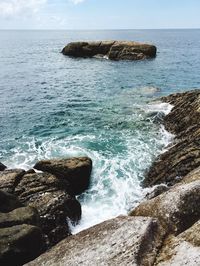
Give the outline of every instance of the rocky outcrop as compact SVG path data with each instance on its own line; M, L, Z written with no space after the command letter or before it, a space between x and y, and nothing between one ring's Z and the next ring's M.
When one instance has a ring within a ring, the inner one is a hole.
M0 212L5 213L9 212L15 209L23 206L21 202L13 195L8 193L1 190L0 191Z
M15 188L23 175L25 174L25 171L21 169L13 169L11 170L7 170L0 172L0 190L2 190L9 193L13 194L15 189Z
M105 57L111 60L139 60L153 58L156 56L156 47L153 45L128 41L101 41L97 42L74 42L70 43L66 46L63 48L62 53L65 55L76 57Z
M174 105L174 107L169 114L165 117L163 122L167 130L177 135L176 136L173 145L169 146L167 151L159 156L155 162L153 163L148 172L143 183L145 187L146 186L151 186L162 183L167 183L168 185L172 185L178 182L191 171L200 166L200 90L197 90L188 92L184 93L181 93L162 98L162 101L168 102Z
M200 221L196 223L191 227L187 230L175 237L175 236L171 235L166 239L162 248L157 257L156 261L154 265L157 266L181 266L185 265L190 266L199 265L200 259Z
M0 171L4 171L7 167L2 163L0 161Z
M68 184L68 192L73 195L77 195L82 193L83 192L89 187L90 181L90 177L92 169L92 162L90 158L86 157L81 157L79 158L62 159L58 160L46 160L37 162L34 167L35 169L50 173L60 179L60 182L64 182L64 183Z
M70 265L131 265L144 266L153 265L158 247L160 247L164 233L157 220L152 218L134 217L124 217L122 216L117 218L104 222L67 239L59 243L48 252L42 255L34 261L27 264L28 266L41 265L52 266L57 264L59 260L59 266Z
M0 228L0 265L11 266L20 266L33 259L40 255L43 249L43 243L42 232L39 227L25 224L20 224L22 225L18 225L5 228Z

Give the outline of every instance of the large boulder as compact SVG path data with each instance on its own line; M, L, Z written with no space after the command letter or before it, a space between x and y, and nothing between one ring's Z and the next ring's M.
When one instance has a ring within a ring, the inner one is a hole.
M66 182L69 184L68 191L72 192L71 193L71 194L76 195L80 194L86 190L89 186L90 182L90 177L92 169L92 161L90 158L86 157L82 157L78 158L63 159L57 160L45 160L37 162L34 167L35 169L50 173L54 175L59 178L62 182Z
M70 235L70 229L66 220L69 219L75 224L80 220L81 216L81 207L79 203L74 196L71 196L67 193L68 189L68 184L63 179L59 179L51 174L47 173L35 173L31 174L25 174L20 181L15 189L15 193L23 204L36 208L39 211L41 227L43 231L48 237L48 246L52 246L64 238Z
M7 228L0 228L0 265L11 266L20 266L29 261L35 258L40 255L43 249L43 238L41 229L38 227L30 225L22 224L23 225L18 225Z
M0 190L2 190L9 193L13 194L16 186L20 180L21 178L25 173L25 171L21 169L13 169L11 170L7 170L0 172Z
M58 265L58 261L60 266L71 265L128 265L147 266L153 264L157 251L161 244L164 234L157 220L152 218L142 217L124 217L122 216L114 219L109 220L68 238L59 243L48 252L43 254L35 260L27 264L28 266L40 265L51 266Z
M4 171L7 167L2 163L0 161L0 171Z
M23 206L21 202L17 199L17 197L9 193L5 192L1 190L0 191L0 212L5 213L9 212L15 209Z
M148 171L143 182L144 186L151 186L163 183L168 183L166 184L172 185L178 182L191 171L200 166L200 90L197 90L188 92L171 95L161 99L164 101L174 105L174 107L168 115L164 119L164 124L167 130L177 135L176 136L173 145L169 146L166 152L162 153L152 165Z
M181 184L173 187L169 190L154 198L150 200L147 200L138 205L130 214L132 216L148 216L157 218L161 222L162 226L166 229L166 231L170 232L174 234L178 234L182 232L188 228L194 223L200 219L200 210L199 206L200 198L200 179L195 181Z
M157 266L181 266L185 265L190 266L199 265L200 261L200 221L198 221L191 227L182 233L177 236L176 237L171 235L166 239L158 256L154 265Z
M70 43L66 46L63 48L62 53L65 55L76 57L93 57L98 55L105 56L112 60L139 60L143 59L154 58L156 55L156 47L153 45L135 42L129 41L100 41L96 42L74 42Z

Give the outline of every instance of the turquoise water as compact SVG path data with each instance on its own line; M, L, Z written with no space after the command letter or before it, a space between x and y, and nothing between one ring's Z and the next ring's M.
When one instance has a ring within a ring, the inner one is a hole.
M90 189L79 197L83 208L83 219L80 226L74 229L77 231L108 218L125 213L141 199L143 194L140 184L146 170L155 158L164 148L171 138L159 123L153 123L170 107L166 105L150 105L153 99L171 93L200 87L200 30L129 30L125 31L0 31L0 120L1 124L0 135L0 161L11 167L21 167L25 169L31 168L38 159L87 155L93 159L94 164ZM92 59L75 59L63 56L60 52L65 44L71 41L80 40L105 40L105 39L142 41L153 43L158 47L158 54L155 60L132 62L125 61L113 62L108 60Z

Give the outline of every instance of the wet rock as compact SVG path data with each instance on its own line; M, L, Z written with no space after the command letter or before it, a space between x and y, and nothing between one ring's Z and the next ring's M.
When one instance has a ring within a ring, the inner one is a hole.
M164 184L160 184L162 185L159 185L155 187L154 187L152 191L146 194L145 198L148 200L149 200L156 197L164 192L165 192L170 188L166 185Z
M132 265L143 266L152 265L155 259L157 250L161 243L163 237L163 233L156 219L144 217L117 217L117 218L107 221L68 238L59 243L48 252L43 254L35 260L27 264L28 266L39 265L44 265L48 266L58 265L58 260L60 266L69 265Z
M130 214L132 216L145 216L156 217L161 223L164 228L171 233L178 234L182 232L188 228L194 223L200 219L200 210L199 206L200 198L200 180L196 180L196 181L184 184L177 185L173 187L168 191L152 199L143 202L133 210Z
M41 254L43 247L43 241L41 229L35 226L23 224L24 225L18 225L7 228L0 228L0 265L11 266L20 266L27 262L32 260Z
M157 258L155 265L162 266L179 266L186 265L190 266L199 265L200 259L200 221L196 223L191 227L187 230L175 237L176 236L169 236L164 243L164 244Z
M39 226L39 215L36 209L29 207L23 207L16 209L8 213L0 213L0 228L9 227L16 225L22 224L26 224L35 225Z
M0 161L0 171L4 171L7 167L2 163Z
M44 233L48 236L49 246L51 246L55 244L64 238L70 235L70 229L67 223L67 218L71 219L72 223L76 224L80 220L81 214L81 207L79 203L74 196L71 196L67 193L68 185L63 179L59 179L52 175L47 173L35 173L31 174L25 174L15 189L15 193L23 204L36 208L39 211L41 227Z
M13 169L11 170L6 170L2 172L0 172L0 190L2 190L9 193L13 194L16 186L18 182L19 182L21 178L25 173L25 171L21 169Z
M162 183L167 183L168 185L172 185L178 182L185 176L190 172L200 166L200 90L197 90L188 92L172 95L162 98L163 101L166 101L174 105L174 107L168 115L164 119L164 124L167 130L177 135L174 141L173 145L169 146L167 151L159 156L155 162L153 163L145 177L143 184L145 186L151 186Z
M152 58L156 56L156 47L153 45L146 44L128 41L101 41L99 42L74 42L70 43L66 46L64 48L61 52L65 55L76 57L93 57L98 55L107 56L109 59L114 60L139 60L143 59Z
M90 177L92 169L92 162L90 158L86 157L81 157L79 158L62 159L58 160L49 160L39 161L39 162L35 164L34 168L41 171L50 173L62 180L62 182L66 181L69 185L68 190L72 193L70 194L76 195L80 194L86 190L89 186L90 182Z
M0 212L6 213L11 211L15 209L23 206L21 202L13 195L6 192L0 190Z

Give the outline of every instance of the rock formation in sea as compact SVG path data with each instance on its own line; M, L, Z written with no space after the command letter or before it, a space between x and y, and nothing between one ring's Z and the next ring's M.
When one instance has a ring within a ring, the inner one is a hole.
M141 203L130 212L129 216L121 216L102 223L63 240L46 253L40 256L35 260L27 264L31 266L40 265L52 266L57 265L58 261L60 266L68 265L121 265L150 266L177 266L188 265L190 266L199 265L200 259L200 210L199 206L200 198L200 143L199 138L200 126L199 122L200 102L200 91L196 90L163 98L162 101L171 102L174 106L170 114L165 117L163 122L168 130L176 134L174 142L165 153L161 154L149 170L144 181L145 187L156 185L153 189L144 199Z
M153 58L156 56L156 50L157 52L156 46L148 44L129 41L97 41L95 42L74 42L70 43L63 48L62 53L65 55L76 57L94 57L101 58L105 57L111 60L139 60Z
M74 158L58 160L41 161L35 164L35 168L39 168L45 172L36 173L33 169L26 171L19 169L5 170L0 172L0 265L21 265L33 259L66 237L71 235L69 223L76 225L81 218L81 206L75 196L87 189L89 185L92 166L92 160L86 157Z

